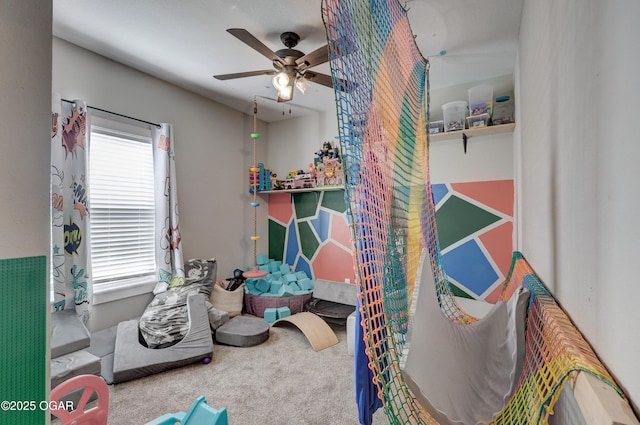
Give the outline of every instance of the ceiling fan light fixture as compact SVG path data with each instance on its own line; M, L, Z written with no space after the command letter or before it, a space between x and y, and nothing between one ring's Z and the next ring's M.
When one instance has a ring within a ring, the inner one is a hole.
M278 91L278 95L279 101L289 101L292 99L293 95L293 85L289 85L277 90Z
M290 87L290 79L289 75L285 72L284 71L280 71L273 77L272 82L273 85L279 92L285 90L289 85Z
M302 94L306 93L305 92L311 85L310 81L308 80L303 76L299 76L296 80L295 85Z

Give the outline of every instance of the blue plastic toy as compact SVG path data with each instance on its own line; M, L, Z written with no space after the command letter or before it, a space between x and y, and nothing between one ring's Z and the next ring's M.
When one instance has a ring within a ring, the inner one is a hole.
M228 425L228 420L226 407L217 410L208 405L204 396L199 396L187 412L168 413L147 423L146 425Z

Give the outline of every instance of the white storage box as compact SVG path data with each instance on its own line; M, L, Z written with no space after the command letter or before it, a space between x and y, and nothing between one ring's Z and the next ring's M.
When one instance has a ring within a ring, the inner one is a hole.
M465 118L467 115L467 101L454 101L442 105L443 112L444 118L444 131L446 132L459 130L463 130L465 127Z
M482 85L472 87L468 90L469 104L469 115L473 116L476 115L480 115L486 113L491 115L492 111L493 95L493 90L492 86Z
M467 117L467 124L469 129L476 128L485 127L489 125L490 115L487 113L486 113L478 115L474 115Z
M439 121L434 121L429 123L429 134L436 134L444 132L444 121L442 120L437 120Z
M500 96L496 98L493 115L493 124L496 125L511 123L515 122L514 107L513 99L512 101L509 96Z

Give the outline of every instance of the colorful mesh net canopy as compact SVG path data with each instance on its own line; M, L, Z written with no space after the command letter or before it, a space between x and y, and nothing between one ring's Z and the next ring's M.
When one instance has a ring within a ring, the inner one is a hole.
M451 320L463 324L477 321L456 305L441 259L428 166L428 63L417 48L405 9L395 0L323 0L322 12L327 35L338 114L339 134L346 173L346 196L354 240L354 257L365 346L373 379L386 414L392 424L437 423L416 400L403 379L401 368L403 352L408 346L407 335L415 283L422 255L424 251L433 272L441 311ZM502 298L506 301L521 284L527 286L532 294L527 320L525 359L519 382L510 400L492 423L501 424L546 423L567 378L578 371L586 371L606 382L622 393L581 335L537 278L522 256L516 252Z

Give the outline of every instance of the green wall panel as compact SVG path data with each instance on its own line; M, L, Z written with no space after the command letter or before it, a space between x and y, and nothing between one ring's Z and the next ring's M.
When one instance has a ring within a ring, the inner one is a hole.
M295 208L296 216L299 219L315 216L317 208L319 195L318 192L305 192L301 193L293 193L293 200Z
M323 197L322 201L321 206L335 211L340 213L344 213L346 211L346 207L344 190L339 190L335 191L327 191L323 192Z
M452 195L436 212L436 219L441 249L445 249L450 245L466 237L499 220L499 217L460 198Z
M286 229L287 228L272 220L268 220L268 236L269 240L268 249L269 258L278 261L282 261L285 245L286 233Z
M307 259L311 260L320 245L320 244L316 236L308 222L298 222L298 229L300 237L300 241L302 246L302 252Z
M0 424L23 425L44 424L47 411L41 409L41 402L46 401L46 369L47 343L46 326L48 281L46 274L46 256L0 260L0 283L2 302L0 309L0 335L2 339L0 343L0 400L12 402L32 402L27 409L11 410L0 409Z

